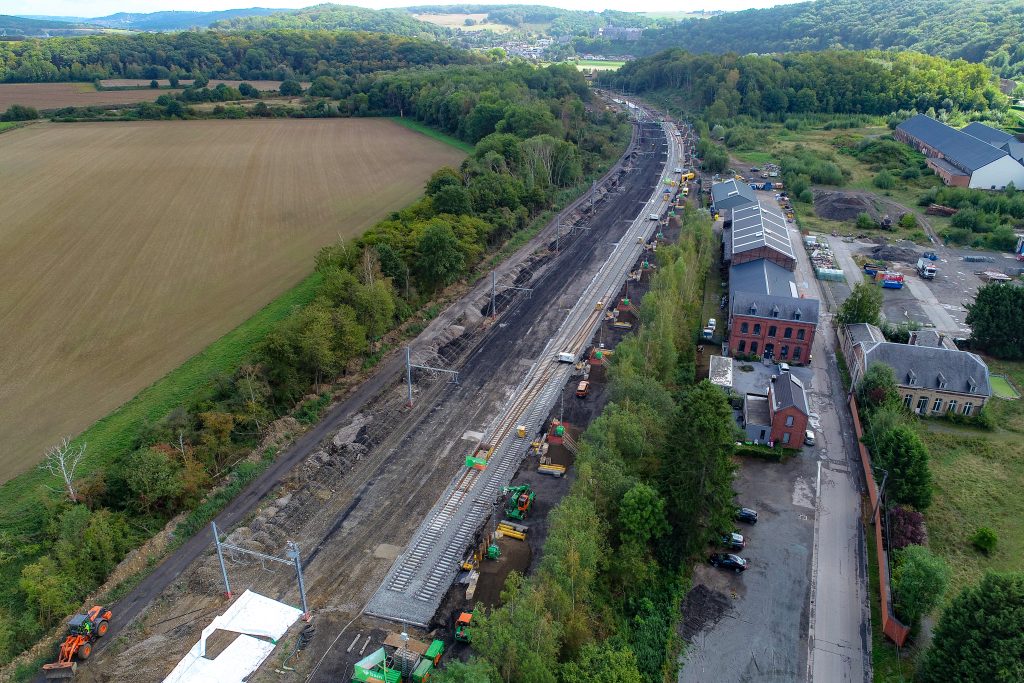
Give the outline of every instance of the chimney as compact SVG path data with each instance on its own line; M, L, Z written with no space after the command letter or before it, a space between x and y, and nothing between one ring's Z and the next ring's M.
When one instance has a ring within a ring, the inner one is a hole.
M946 335L943 333L939 333L938 338L938 347L940 348L944 348L944 344Z
M918 336L916 331L910 331L909 336L908 345L917 345L917 336Z

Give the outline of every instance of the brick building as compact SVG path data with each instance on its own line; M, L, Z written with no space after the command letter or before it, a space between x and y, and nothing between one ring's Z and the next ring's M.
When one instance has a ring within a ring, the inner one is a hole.
M783 447L798 448L803 444L808 422L808 404L805 389L801 381L787 372L782 372L769 386L765 394L749 394L745 395L743 415L745 432L748 439L757 443L781 444Z

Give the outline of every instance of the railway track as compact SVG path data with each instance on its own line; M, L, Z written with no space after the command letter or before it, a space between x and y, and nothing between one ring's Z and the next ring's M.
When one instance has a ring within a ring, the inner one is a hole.
M525 426L527 434L537 433L573 369L572 364L557 362L557 354L564 351L578 358L602 321L606 306L619 290L623 278L642 253L657 222L647 219L650 211L662 212L660 175L639 215L616 244L614 251L595 276L517 388L511 401L493 421L477 451L485 449L487 465L483 470L466 468L457 475L422 522L405 551L396 561L364 611L370 615L427 627L458 570L461 560L480 527L493 511L502 488L511 480L525 452L525 443L514 432L519 425ZM663 124L660 129L666 156L663 168L675 166L682 150L669 125Z

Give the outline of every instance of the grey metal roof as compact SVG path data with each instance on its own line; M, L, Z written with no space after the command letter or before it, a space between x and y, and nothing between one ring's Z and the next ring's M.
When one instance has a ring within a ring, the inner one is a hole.
M905 387L919 387L925 389L942 389L953 392L978 394L981 398L992 396L988 367L980 357L973 353L939 347L920 346L887 342L863 343L865 366L879 362L892 368L898 384ZM945 387L939 386L944 381Z
M731 304L732 315L751 316L782 321L796 321L817 324L819 317L819 300L812 298L795 298L787 296L778 296L738 291L733 294Z
M764 395L748 393L744 398L744 417L745 423L749 425L770 426L771 422L768 397Z
M752 261L734 265L730 268L729 283L730 298L738 291L750 293L765 294L780 296L789 296L795 298L799 296L794 277L793 272L767 259L757 259Z
M941 169L944 170L952 176L968 176L970 175L943 159L939 158L930 158L929 162Z
M1011 140L999 145L1000 149L1003 149L1009 153L1011 157L1019 161L1024 160L1024 143L1015 140Z
M1000 147L1005 142L1015 141L1016 139L1012 134L978 122L972 122L960 130L965 133L994 146Z
M807 416L808 406L805 389L801 381L789 372L782 372L773 384L771 394L775 412L792 406Z
M795 261L795 254L785 217L775 208L757 201L753 204L745 205L733 209L732 214L733 222L730 237L730 254L736 254L766 246Z
M734 209L739 206L757 202L755 191L746 183L731 179L726 181L715 183L711 186L712 201L716 209L720 210L729 209Z
M942 347L953 350L957 350L955 345L948 335L939 332L933 329L914 330L910 334L910 343L920 346L931 347Z
M897 126L898 129L938 151L944 159L966 173L971 173L1007 155L1006 151L997 148L967 133L962 132L923 114L917 114Z
M853 344L864 342L881 342L885 341L884 335L878 327L867 323L846 324L846 331L848 336Z

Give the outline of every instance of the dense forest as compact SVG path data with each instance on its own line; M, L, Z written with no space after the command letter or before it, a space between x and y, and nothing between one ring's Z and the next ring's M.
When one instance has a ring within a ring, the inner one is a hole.
M105 465L80 472L74 499L43 489L17 509L0 511L0 633L0 660L8 660L73 611L129 550L181 511L187 516L173 531L179 543L205 527L212 514L273 460L273 450L247 459L277 417L289 415L308 425L331 400L331 384L337 377L374 365L388 349L384 337L401 324L421 330L424 311L441 289L471 274L483 258L519 230L547 221L547 210L572 198L627 145L631 130L623 115L588 111L591 94L581 73L567 65L539 69L527 65L478 64L370 74L351 80L339 71L333 75L348 88L342 106L360 114L404 114L477 144L460 168L442 168L430 178L423 199L393 214L353 242L328 246L317 255L309 298L273 327L239 367L196 388L191 398L154 423L130 425L116 451L103 453ZM365 53L367 61L387 62L391 43L382 37L372 43L382 54Z
M832 51L761 56L713 55L695 55L676 49L630 62L617 71L600 75L600 84L637 93L664 92L689 111L705 111L710 122L742 114L755 116L813 112L886 115L902 109L987 112L1006 110L1009 101L999 90L988 67L910 52Z
M715 247L709 218L690 208L683 213L680 243L657 249L658 271L641 303L641 329L616 347L609 375L610 402L583 435L575 462L577 477L569 493L548 516L550 528L538 570L527 579L513 573L505 584L500 608L473 612L473 661L449 663L439 679L445 683L491 681L642 683L674 679L679 642L675 638L681 599L694 556L701 554L717 529L730 528L734 511L732 487L735 427L726 395L707 381L696 381L693 339L698 327L703 284Z
M246 31L276 29L329 30L345 30L378 32L410 37L446 37L451 33L447 28L418 20L407 11L394 9L374 10L353 6L324 4L293 11L282 11L267 15L252 15L235 17L214 22L210 28L225 30L242 30Z
M172 72L184 77L201 74L209 78L285 80L295 78L311 79L320 76L356 75L423 65L470 64L478 59L469 53L436 42L371 33L278 30L274 31L228 33L215 31L143 34L123 34L9 42L0 42L0 82L89 81L100 78L166 78Z
M943 0L818 0L811 2L726 13L706 19L685 20L659 29L646 31L639 42L579 42L576 48L601 52L645 55L678 46L694 53L708 52L769 53L834 49L907 49L950 58L987 63L1003 77L1010 78L1024 74L1024 2L1020 0L966 0L954 3Z

